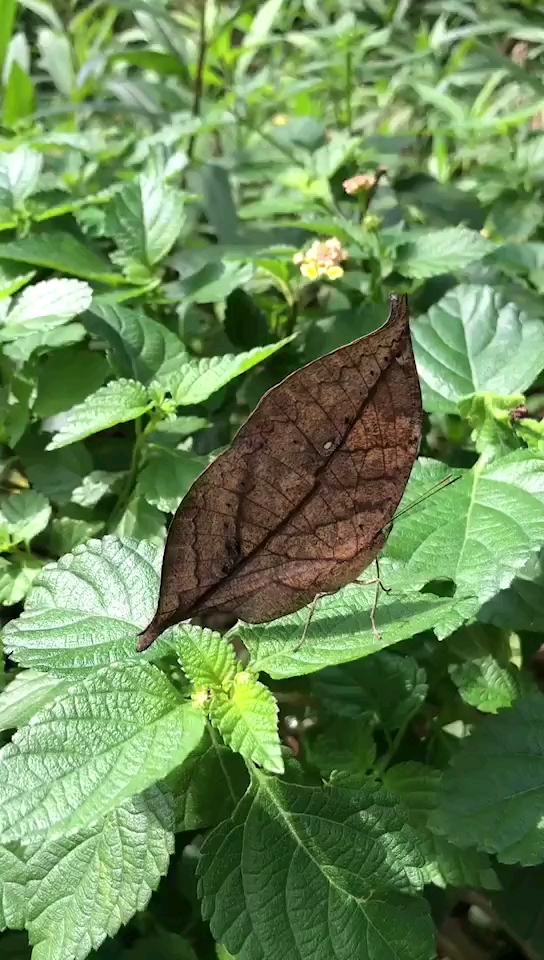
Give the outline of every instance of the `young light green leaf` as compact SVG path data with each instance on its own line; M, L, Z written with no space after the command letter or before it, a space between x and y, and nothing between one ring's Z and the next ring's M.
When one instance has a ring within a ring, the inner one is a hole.
M238 82L246 75L250 65L257 54L261 46L267 42L275 22L281 11L283 4L283 0L266 0L259 8L253 18L249 29L243 38L241 54L238 58L235 69L235 77Z
M11 206L16 210L24 205L24 201L33 193L38 183L43 163L43 155L23 145L17 148L10 153L0 153L0 194L5 194Z
M123 472L117 471L93 470L83 478L80 484L74 488L71 494L71 502L83 507L93 507L105 496L111 493L116 485L123 476Z
M33 83L27 71L23 69L17 61L13 60L10 65L8 77L4 90L2 115L4 124L8 127L16 127L19 123L33 113L35 105L35 96Z
M500 396L490 392L472 394L459 400L458 405L459 415L469 423L472 428L471 438L478 453L485 453L488 460L493 456L501 456L521 447L521 443L510 419L510 412L516 407L524 403L524 396L520 394L508 396Z
M284 773L284 768L278 731L278 706L273 694L248 671L243 671L236 675L228 691L213 690L209 711L210 721L218 730L225 743L243 756L245 760L257 764L265 769L275 773Z
M26 287L20 295L15 305L11 307L0 329L0 341L6 342L42 332L63 325L88 308L92 298L92 290L87 283L76 280L54 278Z
M118 424L139 418L151 408L151 402L144 386L136 381L120 379L109 383L102 387L68 412L60 429L53 437L45 449L54 450L68 445Z
M544 699L540 693L518 699L514 706L484 720L464 742L444 776L438 809L431 819L431 827L460 847L473 846L496 855L501 862L533 865L544 861L544 831L542 817L544 798Z
M222 744L213 730L209 727L198 745L179 768L168 776L166 783L173 794L176 823L176 832L192 830L200 830L214 826L231 816L238 802L246 791L249 781L247 768L241 756ZM209 788L212 783L215 789Z
M396 269L405 276L420 279L428 278L460 270L481 259L490 251L492 245L477 232L460 225L437 230L427 230L416 236L413 230L407 236L407 243L399 247L396 265Z
M489 286L461 285L450 291L422 317L418 318L411 328L418 371L421 379L426 410L442 412L456 412L459 398L478 392L488 392L505 395L522 393L533 381L544 365L544 329L540 320L529 316L513 303L509 302L501 293ZM509 348L506 354L503 345L507 343Z
M221 689L225 684L228 688L235 678L236 670L236 660L233 648L220 634L207 629L202 629L197 632L193 632L178 628L175 633L172 643L185 673L196 687Z
M51 507L47 499L40 493L34 490L23 490L19 493L0 498L0 542L6 533L9 544L27 543L47 527L51 514Z
M170 392L177 405L190 405L202 403L232 380L261 363L288 343L294 339L292 335L280 341L263 347L258 347L244 353L207 358L193 359L181 364L165 364L157 379L161 387Z
M109 358L118 376L131 378L146 384L159 372L162 366L171 361L174 368L176 361L179 365L188 358L183 344L177 336L163 325L147 316L143 309L130 308L95 299L82 321L89 332L100 340L105 340L109 348Z
M154 446L149 451L147 460L138 477L137 491L151 504L166 513L173 513L193 483L203 471L211 458L196 455L187 451L159 446Z
M433 883L440 887L461 887L469 886L497 889L499 885L496 875L487 856L475 850L460 850L445 838L434 835L427 826L429 817L437 805L438 793L442 775L440 771L418 762L409 761L390 767L383 775L384 786L405 805L409 813L409 822L418 833L420 849L425 858L424 874L426 883Z
M120 249L124 255L150 268L160 261L167 255L179 235L185 220L184 204L181 194L166 184L159 177L141 176L138 180L124 186L121 192L115 194L107 209L105 231L116 239Z
M392 797L372 784L359 791L300 787L260 774L251 793L242 799L231 819L218 826L205 841L198 869L203 916L210 921L212 934L241 960L280 960L288 955L295 960L383 960L428 960L433 954L433 927L424 898L414 895L414 887L420 886L421 861L414 834Z
M387 651L380 651L348 665L327 668L312 679L312 687L325 708L341 717L358 718L370 712L376 721L391 730L400 729L424 701L428 691L425 671L414 658Z
M114 936L122 925L127 923L136 912L145 908L161 877L166 873L174 844L171 800L163 790L153 787L144 793L124 802L96 825L76 834L39 847L29 859L27 889L31 893L26 908L26 924L33 949L34 960L71 960L75 956L86 956L91 949L97 949L105 938Z
M452 580L456 585L457 599L477 596L481 604L509 585L531 557L536 555L544 538L544 459L528 451L518 451L487 464L480 462L471 470L463 473L460 480L426 501L405 515L394 527L387 545L387 556L405 562L402 576L416 588L436 580ZM445 466L434 461L418 460L403 502L408 503L449 472Z
M136 664L147 656L160 657L171 649L168 639L160 638L152 647L149 654L135 654L136 634L151 620L158 595L161 550L147 542L121 541L116 536L107 536L98 541L91 540L57 562L44 567L35 583L22 615L6 624L3 631L4 648L19 664L62 676L107 664L125 662ZM200 628L185 626L184 630L200 635Z
M23 670L17 674L0 695L0 731L18 728L29 722L32 716L54 700L56 696L65 692L72 681L68 679L60 679L32 670Z
M75 682L66 693L33 718L30 724L16 733L11 743L0 751L0 835L5 843L16 841L28 843L29 839L59 839L95 823L125 800L150 787L181 763L199 741L204 728L204 715L183 699L162 672L147 662L134 666L108 667Z

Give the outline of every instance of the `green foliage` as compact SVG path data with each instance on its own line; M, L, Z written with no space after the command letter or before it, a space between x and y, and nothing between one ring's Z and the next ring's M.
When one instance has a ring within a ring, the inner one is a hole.
M543 32L535 4L281 2L93 3L3 0L0 18L0 594L3 655L0 679L0 954L8 960L202 960L207 959L432 960L436 889L485 888L504 922L537 951L544 942L540 889L543 865L544 705L540 694L544 523L544 207ZM379 563L380 591L357 582L303 610L266 625L236 624L226 635L188 621L167 632L143 654L136 654L137 636L154 615L166 526L196 478L230 441L268 389L306 363L382 325L390 291L409 293L412 335L426 414L420 454ZM342 274L307 279L293 257L334 236L343 244Z

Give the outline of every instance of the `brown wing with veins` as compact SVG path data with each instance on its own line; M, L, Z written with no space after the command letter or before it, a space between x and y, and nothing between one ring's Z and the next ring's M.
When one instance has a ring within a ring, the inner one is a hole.
M152 621L139 637L138 650L144 650L169 626L192 617L213 613L229 614L251 623L267 622L303 607L318 593L336 590L355 579L380 551L386 539L385 529L399 504L418 451L422 419L421 395L409 333L407 298L392 296L390 318L384 327L305 366L267 393L230 445L199 477L178 509L169 530L164 555L158 608Z

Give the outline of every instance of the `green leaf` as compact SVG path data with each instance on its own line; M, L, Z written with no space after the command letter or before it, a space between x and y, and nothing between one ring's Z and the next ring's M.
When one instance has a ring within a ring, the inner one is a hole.
M544 951L544 904L540 895L544 881L544 866L532 868L506 867L500 865L498 873L502 889L493 895L493 904L501 920L509 925L515 934L531 945L539 957Z
M71 684L71 680L57 678L32 670L23 670L17 674L0 695L0 730L6 730L20 727L27 723L33 715L54 700L56 696L65 692Z
M219 357L206 357L198 360L192 359L183 363L165 364L157 379L162 388L170 392L177 405L190 405L202 403L232 380L261 363L295 338L291 336L276 343L256 348L244 353Z
M454 756L452 766L444 775L439 807L432 819L432 827L460 847L473 846L496 855L501 862L533 865L544 861L544 832L542 820L542 809L544 801L544 699L541 692L518 700L514 706L482 721Z
M275 22L279 16L283 5L283 0L266 0L258 9L256 14L252 19L250 27L244 37L242 43L242 51L237 61L235 69L235 78L238 83L247 73L254 58L258 53L261 46L268 41Z
M76 82L72 60L70 43L68 37L61 32L42 27L38 31L37 43L41 58L40 63L44 70L48 73L57 89L69 102L72 97L72 92L75 88Z
M10 308L0 329L0 343L39 333L63 325L88 308L92 298L92 290L88 284L77 280L61 279L51 279L27 287L20 295L15 305Z
M104 521L95 521L67 516L55 517L52 521L48 539L49 551L54 556L61 556L72 551L78 546L99 535L104 529Z
M218 730L223 740L232 750L240 753L246 761L255 763L266 770L276 773L283 773L284 768L278 731L278 706L272 693L247 670L236 674L229 691L213 691L209 712L209 716L212 723Z
M236 670L236 660L233 647L219 633L206 629L201 629L197 632L178 627L175 634L174 647L185 673L195 686L205 688L209 687L221 689L224 685L228 688L235 678Z
M20 262L51 269L88 280L92 280L111 285L117 285L125 282L123 276L114 272L110 264L98 254L94 250L88 243L83 243L71 234L58 231L49 233L42 232L0 245L0 262L4 260Z
M529 316L513 303L507 301L501 293L488 286L461 285L450 291L422 317L418 318L412 325L412 334L418 370L422 383L426 410L455 412L460 398L475 393L487 392L506 395L523 393L544 366L544 328L540 320Z
M16 210L24 206L24 202L35 190L39 180L43 162L43 158L41 154L25 146L20 146L10 153L4 153L0 155L0 194L5 194L11 207Z
M84 400L88 395L96 391L103 383L109 371L109 365L103 354L76 347L69 347L49 354L39 366L37 377L37 393L33 408L34 413L40 418L48 418L65 411Z
M486 453L487 457L504 455L521 446L509 416L510 412L516 407L523 403L525 398L520 394L502 397L492 393L472 394L459 400L458 406L459 414L462 418L466 419L472 428L471 438L478 453Z
M70 501L83 507L93 507L105 496L111 493L122 476L122 472L98 470L93 470L82 479L81 483L72 490Z
M7 545L1 548L20 543L27 543L47 527L51 514L51 506L43 494L33 490L24 490L19 493L0 498L0 539Z
M123 255L128 257L150 268L162 260L168 254L179 235L185 220L184 202L180 193L156 177L142 176L138 180L124 186L121 192L115 194L107 209L105 232L115 238Z
M15 22L15 17L17 5L17 0L5 0L3 7L3 16L0 25L0 73L1 73L11 38L13 29Z
M171 804L168 797L156 787L126 802L111 812L97 825L75 835L39 847L29 859L27 889L31 893L25 910L27 927L34 960L71 960L75 956L84 956L92 949L96 949L106 937L111 937L139 911L145 908L160 879L166 872L174 844Z
M401 572L404 579L416 587L435 580L452 580L456 585L456 598L477 596L481 604L509 585L516 575L539 549L544 537L544 459L526 451L518 451L487 464L480 462L471 470L463 472L459 481L426 501L405 515L394 527L387 544L387 556L406 563ZM409 503L450 471L442 464L428 460L419 460L413 472L403 503Z
M251 279L255 271L254 264L235 261L217 260L205 264L203 267L182 280L179 284L179 293L188 303L207 304L226 300L235 289L245 286Z
M428 230L412 237L412 230L407 238L407 243L398 248L397 270L407 277L423 279L458 271L481 259L490 252L491 244L476 231L463 226L457 226L436 230Z
M35 100L34 88L31 78L15 59L11 64L8 79L4 90L2 118L6 127L15 127L23 120L28 117L34 112Z
M189 755L180 768L169 775L166 782L174 797L176 825L176 832L204 829L216 825L231 816L238 802L246 791L249 782L247 768L241 756L233 752L221 743L213 732L208 729L194 751Z
M501 708L511 706L521 693L521 682L519 671L510 661L510 650L508 640L503 638L499 631L495 631L490 627L473 624L450 636L448 643L449 648L457 657L461 658L461 662L448 664L448 671L462 698L465 702L485 713L495 713Z
M8 927L15 929L23 929L25 921L27 902L27 893L26 886L28 879L28 871L25 861L19 852L13 852L0 844L0 933Z
M323 960L332 956L339 960L428 960L433 954L433 928L424 899L411 894L419 883L420 861L413 832L392 797L372 784L360 791L300 787L259 774L251 793L241 801L232 818L216 828L205 841L198 868L203 917L209 920L213 935L241 960L278 960L287 956L300 960Z
M8 560L0 557L0 605L11 606L21 602L27 595L35 578L36 578L43 566L43 562L38 558L32 555L21 555Z
M137 491L142 494L148 503L157 507L160 511L173 513L194 482L209 463L209 457L198 456L183 450L173 450L166 447L153 446L149 451L146 462L138 477Z
M47 565L37 577L23 613L18 619L12 620L3 628L4 648L18 663L61 676L103 665L124 662L135 665L147 656L159 658L171 649L169 642L161 637L146 654L135 654L136 636L150 621L154 612L158 594L161 551L151 544L129 540L123 542L114 536L107 536L98 541L89 541L55 563ZM199 637L201 628L185 626L184 630Z
M381 593L375 618L379 635L379 639L373 629L370 616L375 600L375 585L351 584L332 596L323 596L317 603L302 645L299 647L310 611L306 608L268 624L254 625L239 623L235 631L252 655L252 668L266 672L274 678L296 676L317 671L326 666L357 660L427 629L445 631L445 635L458 627L470 613L475 611L474 602L465 600L459 605L454 599L426 594L403 587L403 583L409 583L409 579L403 575L403 567L392 567L385 557L380 563L380 571L384 585L395 584L390 593Z
M136 381L120 379L109 383L98 390L68 412L60 429L53 437L46 449L54 450L68 445L118 424L139 418L152 407L145 387Z
M399 729L410 719L425 700L428 690L425 672L414 658L387 651L380 651L346 666L328 667L312 679L312 687L325 708L340 717L358 718L370 712L376 721L388 729Z
M182 341L164 326L147 316L143 309L129 308L95 299L82 321L89 332L100 340L105 340L109 348L109 359L118 376L134 379L147 384L160 370L164 363L172 362L172 368L176 363L180 364L188 358Z
M204 727L203 714L185 701L159 669L145 662L131 667L110 666L75 682L66 693L33 718L32 723L15 734L11 743L0 751L0 834L5 843L17 841L28 844L29 838L55 840L95 823L125 800L136 795L164 777L184 760L200 740Z
M474 850L460 850L445 838L434 835L427 826L429 816L436 807L442 775L440 771L420 763L412 761L395 765L388 769L383 776L384 786L408 808L410 823L419 834L419 847L425 858L425 881L441 887L483 887L489 889L497 889L499 885L496 875L487 856Z
M136 540L145 540L156 545L163 547L166 536L165 516L162 512L147 502L143 496L133 496L129 502L126 509L115 528L115 532L121 539L132 538Z
M372 718L366 714L355 720L341 717L327 718L326 725L317 734L314 740L306 741L305 746L308 751L309 761L318 768L324 778L337 777L338 773L346 774L358 783L372 771L376 757L376 747L373 736Z

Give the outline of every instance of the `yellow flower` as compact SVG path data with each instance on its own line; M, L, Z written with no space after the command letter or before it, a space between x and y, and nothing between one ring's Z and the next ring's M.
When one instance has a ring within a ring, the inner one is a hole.
M340 265L348 256L339 239L334 237L323 241L315 240L305 253L299 251L293 257L293 262L299 266L301 274L309 280L314 280L321 276L325 276L332 280L338 279L345 273Z
M274 125L281 126L288 124L288 119L287 115L283 114L277 114L272 118L272 122Z

